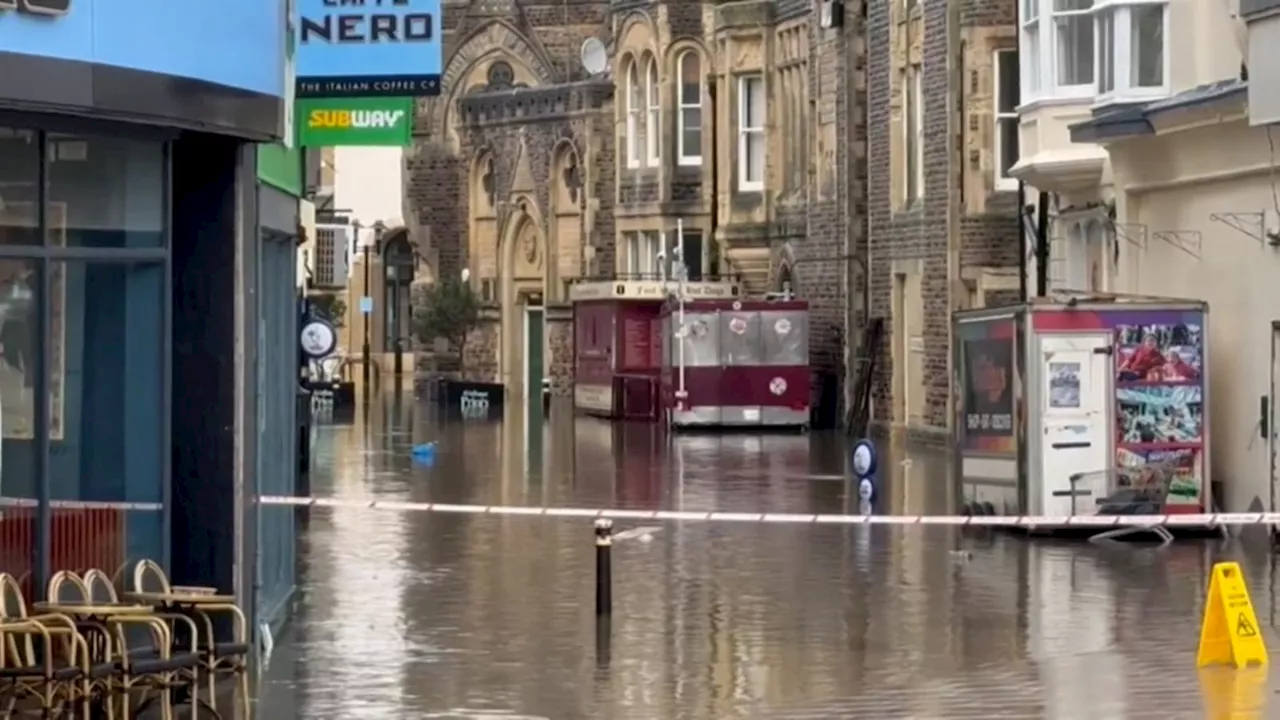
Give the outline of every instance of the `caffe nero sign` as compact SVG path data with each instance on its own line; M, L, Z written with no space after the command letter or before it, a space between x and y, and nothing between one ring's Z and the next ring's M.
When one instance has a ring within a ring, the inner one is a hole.
M410 144L414 102L412 98L302 98L296 104L299 121L299 145L306 147L365 146L406 146Z
M442 60L440 36L440 0L297 0L298 53L297 58L297 98L409 97L438 95Z

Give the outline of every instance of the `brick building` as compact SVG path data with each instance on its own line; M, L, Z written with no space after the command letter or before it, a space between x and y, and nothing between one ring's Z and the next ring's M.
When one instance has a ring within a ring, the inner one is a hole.
M679 223L692 276L737 275L750 295L788 288L812 302L811 349L815 368L838 379L846 373L847 339L859 332L863 279L857 259L865 249L865 126L861 92L862 4L849 1L828 29L820 26L819 0L747 0L732 2L629 0L444 0L443 23L446 64L440 97L421 104L413 149L406 156L406 218L416 245L441 278L463 271L486 300L485 325L467 344L464 374L518 387L530 330L528 308L541 306L546 321L546 365L557 392L569 392L570 344L566 284L576 278L655 274L663 242L674 247ZM610 51L610 73L588 79L579 62L579 47L588 36L600 39Z
M869 292L870 316L886 318L885 337L874 380L873 419L939 438L951 426L951 388L950 315L953 310L1015 302L1019 294L1019 233L1017 184L1006 173L1017 160L1016 0L889 0L870 4L866 22L868 130Z

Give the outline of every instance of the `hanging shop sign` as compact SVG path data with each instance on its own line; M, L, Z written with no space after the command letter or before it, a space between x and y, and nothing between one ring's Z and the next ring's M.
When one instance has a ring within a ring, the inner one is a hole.
M441 0L383 0L355 3L350 0L296 0L299 41L297 60L297 97L373 97L435 96L439 94L442 65L442 50L440 34Z
M304 147L365 146L389 146L402 147L410 144L414 104L413 98L299 98L296 105L300 144Z

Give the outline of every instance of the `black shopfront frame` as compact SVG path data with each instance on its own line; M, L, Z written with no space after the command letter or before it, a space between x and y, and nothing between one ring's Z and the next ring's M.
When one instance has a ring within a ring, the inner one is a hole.
M38 279L36 313L41 347L32 397L48 399L52 388L51 358L55 353L53 323L53 269L56 263L68 262L135 265L152 264L162 267L160 366L163 370L160 389L161 430L160 557L162 567L170 568L172 525L172 466L171 447L173 395L172 380L173 307L172 230L172 142L178 138L177 130L64 116L0 111L0 127L36 132L39 156L35 205L39 245L0 245L0 260L22 260L34 264ZM162 243L157 247L129 248L57 246L49 243L48 192L48 133L65 133L96 137L124 138L156 143L162 148ZM33 429L36 500L36 518L32 582L30 586L37 597L42 596L52 573L53 509L51 466L50 402L33 402Z

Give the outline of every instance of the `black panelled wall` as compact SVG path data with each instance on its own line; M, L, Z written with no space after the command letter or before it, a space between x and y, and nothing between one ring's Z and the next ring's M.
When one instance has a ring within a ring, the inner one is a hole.
M171 576L176 584L215 586L225 592L233 591L236 560L237 494L235 490L235 333L238 164L243 156L239 142L221 136L187 133L174 143L172 166L173 359Z

